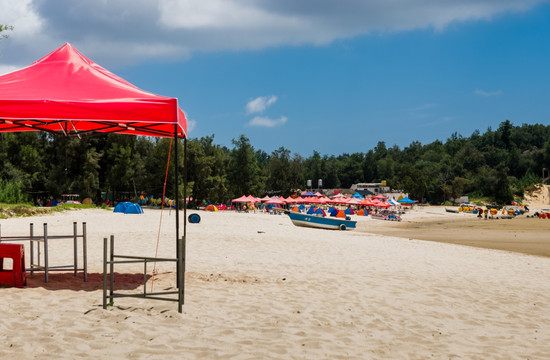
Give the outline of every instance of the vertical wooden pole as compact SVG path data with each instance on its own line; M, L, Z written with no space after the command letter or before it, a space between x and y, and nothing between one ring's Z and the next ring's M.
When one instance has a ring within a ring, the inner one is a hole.
M78 249L77 240L77 222L73 222L73 246L74 266L74 277L77 277L78 261L78 254L77 247Z
M84 278L84 282L88 282L87 265L87 237L86 222L83 222L82 226L83 234L83 264Z
M49 281L49 269L48 250L48 242L47 227L47 223L43 223L44 231L44 256L45 276L45 282L48 283Z

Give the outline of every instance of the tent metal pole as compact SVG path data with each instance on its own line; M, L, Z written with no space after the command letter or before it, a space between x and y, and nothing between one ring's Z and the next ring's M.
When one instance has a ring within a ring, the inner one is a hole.
M178 182L178 174L179 170L178 165L178 124L176 123L174 128L175 156L174 166L175 170L175 202L176 210L175 208L176 224L176 247L177 269L177 287L179 288L180 285L181 271L180 261L181 253L179 235L179 205Z
M183 219L184 225L183 225L182 250L181 257L182 277L180 291L180 313L181 311L181 306L184 304L185 282L186 252L186 240L187 218L187 178L188 174L187 169L187 134L184 139L184 187L183 194L184 204L183 211L184 209Z

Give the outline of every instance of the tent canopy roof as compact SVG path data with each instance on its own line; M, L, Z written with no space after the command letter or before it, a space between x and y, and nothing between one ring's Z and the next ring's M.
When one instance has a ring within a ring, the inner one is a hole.
M0 132L43 131L67 135L85 136L95 133L122 133L136 135L171 137L177 132L177 137L185 137L187 132L187 122L183 111L179 108L177 99L161 96L144 91L91 61L69 44L66 44L23 69L0 76Z

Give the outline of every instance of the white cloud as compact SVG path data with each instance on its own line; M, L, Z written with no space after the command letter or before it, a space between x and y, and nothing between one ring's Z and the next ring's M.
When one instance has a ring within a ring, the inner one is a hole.
M477 89L473 92L477 95L484 96L484 97L497 96L502 94L502 91L500 90L490 92L478 89Z
M266 96L261 96L254 99L248 102L246 106L246 110L247 114L260 113L264 112L267 108L276 102L278 98L274 95L272 95L268 97Z
M16 1L10 0L0 0L0 9L2 9L0 13L0 24L5 25L13 26L15 31L7 34L19 37L29 37L38 34L41 30L43 22L32 6L32 0L20 0Z
M499 15L527 11L546 0L420 0L412 2L407 0L280 0L276 1L256 0L114 0L91 1L78 0L0 0L0 23L15 26L9 39L0 41L3 64L24 66L66 42L70 42L96 62L106 65L136 63L152 58L182 59L198 51L234 51L266 48L275 46L316 45L375 32L398 32L431 27L439 32L454 23L469 21L489 20Z
M0 75L2 75L15 71L19 69L19 67L12 66L8 66L0 65Z
M164 25L176 29L222 29L226 30L235 29L259 29L271 26L292 26L293 22L293 17L270 12L269 9L263 9L258 2L250 1L226 0L210 0L206 1L188 0L161 0L159 4L160 12L160 22Z
M287 121L287 117L283 116L277 119L272 119L268 117L264 117L258 116L252 119L248 124L249 126L268 127L272 127L284 125Z
M188 119L187 124L187 131L188 135L195 129L197 125L197 121L194 119Z

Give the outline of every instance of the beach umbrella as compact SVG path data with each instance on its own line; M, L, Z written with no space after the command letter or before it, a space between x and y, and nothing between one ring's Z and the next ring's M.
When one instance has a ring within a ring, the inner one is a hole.
M232 199L232 202L240 202L238 203L248 202L248 198L244 195L242 195L242 196L238 198Z
M310 197L304 200L306 203L317 204L324 204L327 202L323 200L315 197Z
M267 203L265 204L272 204L281 205L285 204L285 201L283 199L279 198L271 198L265 202Z
M370 206L374 206L374 202L369 198L365 198L361 203L361 205Z
M291 204L295 204L296 202L297 201L290 196L288 196L288 197L284 199L286 203Z
M346 204L351 205L360 205L362 204L362 200L361 200L357 198L352 198L348 200Z
M348 203L350 199L344 197L342 198L336 198L331 201L331 203L336 204L348 204Z
M305 202L305 198L304 200L301 196L299 196L295 199L294 199L296 204L297 203L303 204Z
M376 207L387 208L391 206L389 203L380 201L374 201L372 205Z
M247 201L246 202L254 203L261 202L260 199L255 197L251 195L250 195L246 197Z

